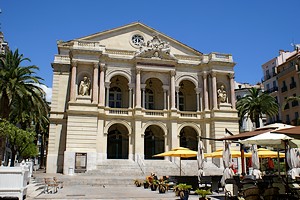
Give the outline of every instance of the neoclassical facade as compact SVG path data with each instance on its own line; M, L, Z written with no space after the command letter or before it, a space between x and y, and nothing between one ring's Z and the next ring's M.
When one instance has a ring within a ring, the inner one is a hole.
M61 41L57 42L58 52L52 64L53 70L53 89L51 109L47 162L47 173L59 172L68 173L68 169L72 168L80 162L84 162L86 170L92 170L105 161L111 159L127 159L136 162L159 159L153 155L181 146L196 150L199 139L204 138L218 138L223 137L225 128L236 134L239 129L237 112L235 107L234 78L234 63L231 54L212 53L204 54L160 32L141 23L137 22L77 39L65 42ZM203 139L205 151L209 152L222 147L222 143L211 140ZM77 155L85 155L84 159L77 161Z

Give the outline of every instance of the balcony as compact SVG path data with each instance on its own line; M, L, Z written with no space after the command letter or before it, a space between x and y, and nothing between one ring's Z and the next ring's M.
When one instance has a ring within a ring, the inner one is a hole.
M267 93L277 92L278 91L278 87L277 86L272 88L271 88L268 90L266 90L266 94Z
M135 115L134 109L122 108L112 108L106 107L104 113L105 111L105 115L112 116L131 117ZM159 118L164 119L168 118L170 114L170 110L149 110L141 109L143 110L139 113L144 117L149 118ZM181 119L200 119L200 112L192 111L176 111L173 116L178 118Z
M290 85L290 89L296 88L296 82L292 82Z
M287 91L287 86L283 86L281 89L281 91L282 93Z

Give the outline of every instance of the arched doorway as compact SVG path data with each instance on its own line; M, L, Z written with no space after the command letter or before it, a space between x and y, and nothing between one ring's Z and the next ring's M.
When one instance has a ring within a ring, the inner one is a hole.
M197 151L198 145L197 133L194 129L194 128L186 126L187 127L182 128L180 132L180 145L181 147L185 147L195 151ZM196 157L188 158L193 160L197 158Z
M111 126L108 131L107 142L107 159L128 159L129 141L128 131L126 127L124 125L120 124L115 124Z
M164 133L162 129L158 126L154 125L150 125L150 126L146 128L145 132L144 141L144 158L147 159L165 159L162 157L153 157L153 155L164 152L165 151L164 144Z

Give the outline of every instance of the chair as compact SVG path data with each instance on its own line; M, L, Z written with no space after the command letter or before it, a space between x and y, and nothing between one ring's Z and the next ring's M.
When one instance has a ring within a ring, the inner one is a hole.
M57 177L53 177L54 182L57 184L59 189L63 188L63 181L58 180Z
M44 188L44 193L49 193L47 194L52 193L56 193L57 191L58 185L53 179L49 178L44 178L44 185L45 183Z
M253 188L248 188L244 190L243 189L242 195L245 200L261 200L260 193L260 191L258 187L251 187Z
M278 199L279 193L279 188L277 187L271 187L269 188L268 188L264 191L263 195L263 199L266 200L273 200Z

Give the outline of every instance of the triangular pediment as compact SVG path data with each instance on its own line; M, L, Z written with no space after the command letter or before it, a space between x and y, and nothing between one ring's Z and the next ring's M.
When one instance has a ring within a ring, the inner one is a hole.
M193 56L201 56L202 53L172 38L154 29L139 22L135 22L127 25L94 34L76 39L74 40L93 41L99 42L101 46L102 44L106 49L113 50L117 50L130 51L135 52L135 56L146 58L158 57L164 59L175 59L174 55ZM160 45L164 44L166 46L162 46L155 48L150 48L149 46L145 46L148 42L156 38L154 37L158 37L161 43ZM139 36L143 43L144 41L144 47L140 44L138 45L135 43L140 39L137 36Z

